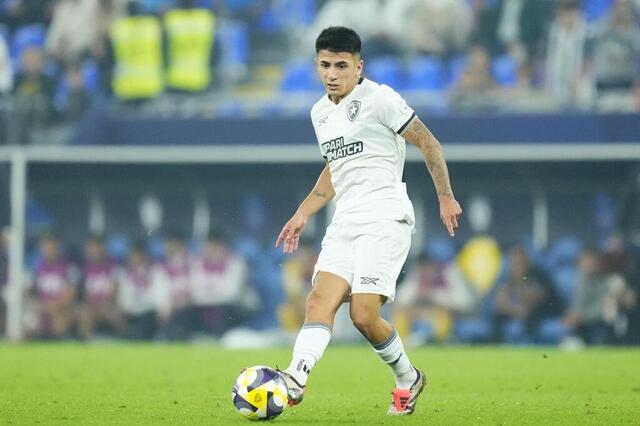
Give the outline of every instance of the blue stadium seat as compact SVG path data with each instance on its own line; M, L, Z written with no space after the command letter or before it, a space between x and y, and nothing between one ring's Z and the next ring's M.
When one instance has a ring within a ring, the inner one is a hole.
M317 77L313 62L306 60L298 60L289 62L285 65L283 78L280 87L281 91L286 92L304 92L321 90L322 86Z
M492 75L499 85L503 87L510 87L516 85L518 78L518 67L516 61L508 55L503 55L496 58L492 61L491 70Z
M537 332L537 336L539 343L546 344L558 344L567 333L567 329L559 318L551 318L542 321L539 326Z
M272 2L266 9L258 21L258 30L265 32L283 31L283 29L300 26L307 27L313 23L317 12L317 5L316 0L281 0L276 2Z
M576 237L568 236L559 239L552 243L550 248L546 256L545 264L548 270L556 269L561 266L574 266L582 250L582 244Z
M223 61L228 64L248 64L250 57L250 43L249 30L247 24L239 21L226 21L218 26L216 35L218 42L222 48Z
M106 250L109 256L121 262L125 260L129 252L130 246L130 242L128 237L124 235L115 235L109 236L106 240Z
M524 322L519 320L512 320L507 322L504 326L503 330L506 342L514 344L521 344L532 343L533 339L533 336L528 336L526 331Z
M95 61L91 60L84 63L83 68L83 72L85 83L85 87L87 91L94 94L99 92L100 88L100 71Z
M162 238L158 237L151 237L147 242L147 251L152 259L157 261L163 259L164 255L164 242Z
M408 64L408 85L407 89L412 90L420 90L439 91L445 89L445 69L439 57L432 56L420 57L413 60Z
M577 271L574 266L562 266L552 271L551 278L560 296L565 304L569 303L572 297L575 287L576 281L578 277Z
M487 341L491 335L491 325L485 318L465 318L457 321L454 327L454 337L461 342L476 342Z
M582 9L586 19L588 22L592 22L597 21L605 17L609 12L615 1L616 0L583 0L582 5Z
M2 36L9 47L10 37L10 32L8 26L4 24L0 24L0 36L1 38Z
M19 28L15 32L10 47L11 57L15 64L17 63L23 50L28 47L34 46L44 48L46 36L46 30L44 25L40 24L34 24Z
M374 81L381 84L385 84L397 90L403 90L405 87L405 79L403 78L402 67L399 60L396 57L384 56L371 59L365 63L364 70L364 75Z
M442 262L448 262L452 261L455 256L455 247L451 239L452 238L428 238L425 248L425 253L430 257L437 261Z
M457 55L450 59L448 65L447 82L446 82L449 87L457 85L467 65L468 59L467 55Z

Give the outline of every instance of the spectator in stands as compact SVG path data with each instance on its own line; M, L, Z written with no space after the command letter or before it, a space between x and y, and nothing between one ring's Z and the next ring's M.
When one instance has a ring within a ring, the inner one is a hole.
M118 304L126 319L126 336L133 339L153 339L156 328L156 309L158 305L158 292L152 281L152 267L151 262L142 244L134 244L127 257L126 265L118 271Z
M408 15L403 27L402 43L407 43L410 51L415 54L449 56L466 50L468 39L471 33L473 23L471 9L465 0L415 0L407 9Z
M231 250L225 237L220 231L214 231L209 234L202 254L191 261L191 292L194 305L194 325L197 330L219 336L229 329L241 323L246 316L246 302L250 293L247 288L247 267L245 261Z
M472 19L473 23L471 36L470 37L472 45L480 45L487 49L490 55L494 56L502 53L501 49L502 47L497 38L497 22L499 18L499 3L489 0L473 0L471 3Z
M635 86L640 85L640 29L634 19L633 9L630 0L616 0L608 16L595 30L593 60L595 84L599 94L611 92L626 93Z
M124 335L125 323L124 318L117 305L117 264L107 256L104 239L102 236L92 236L85 242L85 258L83 274L82 301L79 311L78 321L80 336L84 339L90 339L94 334L95 328L106 325L113 331L120 335Z
M5 39L1 33L0 36L0 100L5 95L11 92L13 85L13 73L10 54L9 53L9 48Z
M216 15L221 17L222 19L235 20L244 22L254 29L258 26L260 19L268 8L270 2L266 2L261 0L212 0L212 9L215 11Z
M184 237L178 231L172 231L167 234L164 244L164 260L153 267L153 283L161 294L159 312L160 332L162 337L170 340L183 339L187 338L190 330L191 321L190 312L191 305L189 263L189 255Z
M2 14L0 14L0 22L7 24L12 31L22 26L34 24L48 24L51 18L53 7L57 0L9 0L6 4Z
M305 307L306 299L311 290L314 270L318 254L311 241L302 240L296 252L284 262L282 267L283 281L283 285L286 296L286 300L279 308L279 313L280 321L284 329L288 331L295 332L303 325L305 317Z
M16 74L14 89L15 106L21 127L24 133L19 140L24 143L29 141L28 130L32 128L40 128L49 123L53 116L53 96L55 88L55 80L44 72L44 52L39 48L34 46L24 49L22 53L20 71Z
M422 254L415 265L411 268L406 278L399 287L395 302L395 307L394 321L400 329L410 333L408 343L414 346L424 344L430 341L445 341L449 336L457 317L470 313L477 308L478 299L474 291L468 286L462 273L455 263L443 263L430 258L427 254Z
M458 84L453 90L451 94L451 106L457 109L470 109L495 108L496 94L498 86L491 73L491 59L486 48L480 45L475 45L469 49L468 60Z
M142 13L146 14L155 15L161 15L173 6L175 2L174 0L137 0L137 2L140 6Z
M13 85L13 71L8 46L4 37L0 33L0 103L4 103L7 95L11 93ZM7 116L3 108L0 108L0 140L7 144Z
M75 305L79 273L75 265L68 260L62 251L60 237L52 231L42 236L39 245L42 259L35 268L35 280L33 288L33 294L35 299L37 322L29 333L42 338L63 338L68 336L74 323L75 315Z
M84 58L94 44L100 30L97 19L99 10L99 0L59 0L55 6L52 21L47 35L46 46L47 53L63 64L70 64L75 63Z
M612 342L615 330L620 319L621 306L620 301L624 296L626 288L623 278L619 275L609 274L604 271L600 254L592 249L587 249L581 255L578 262L578 277L573 297L570 306L563 319L565 325L571 333L587 344L604 344Z
M527 60L535 60L541 52L541 44L543 40L543 36L552 12L551 1L547 0L498 0L495 10L497 14L496 31L496 38L501 46L500 53L510 53L515 57L523 56Z
M540 324L542 320L559 316L563 312L559 296L552 285L547 275L532 264L523 246L516 246L511 249L507 276L504 282L498 284L500 289L496 293L493 321L493 340L498 343L508 339L506 327L512 324L522 325L526 339L534 340Z
M345 26L354 29L360 36L364 45L368 45L369 41L375 34L383 29L388 25L390 26L394 23L385 23L381 25L379 20L381 3L377 1L365 0L328 0L320 9L313 23L309 28L304 38L304 43L300 43L299 46L305 54L313 49L314 43L317 36L324 28L331 26ZM393 33L393 29L388 31Z
M587 25L578 0L559 0L556 6L555 16L550 28L547 41L545 82L548 93L552 96L559 106L566 107L587 106L591 100L592 90L592 82L589 75L588 46L588 40Z
M127 15L127 6L130 0L101 0L97 9L96 36L93 43L90 48L92 58L95 62L98 70L99 70L100 90L105 93L110 93L111 89L111 85L112 69L114 60L113 55L109 32L113 23L117 20Z
M621 343L630 344L640 344L640 271L638 267L640 264L629 249L622 235L618 233L614 233L607 241L602 258L603 270L606 274L615 274L623 277L626 285L624 290L620 293L620 310L619 314L621 319L618 323L619 327L616 331L616 341Z
M75 121L82 117L89 108L91 104L91 96L85 86L85 78L81 66L77 64L73 64L68 67L65 73L65 80L67 91L64 101L63 108L61 112L63 119L70 121Z

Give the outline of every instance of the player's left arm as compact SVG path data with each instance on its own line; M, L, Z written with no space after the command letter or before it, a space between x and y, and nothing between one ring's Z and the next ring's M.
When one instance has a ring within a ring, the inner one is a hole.
M462 210L455 198L452 190L447 165L444 156L441 144L418 117L414 117L400 134L406 140L420 149L424 158L427 168L432 178L438 196L440 207L440 215L442 220L450 235L454 236Z

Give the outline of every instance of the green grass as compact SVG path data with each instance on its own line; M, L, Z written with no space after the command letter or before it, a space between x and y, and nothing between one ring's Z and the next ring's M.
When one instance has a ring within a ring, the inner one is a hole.
M284 425L313 424L354 424L377 425L414 424L459 425L538 425L545 424L588 425L640 425L640 351L628 349L595 349L577 353L567 353L547 348L525 349L477 348L459 347L410 350L412 361L427 372L430 383L413 417L387 418L386 411L393 382L390 372L368 347L330 347L312 375L304 404L288 410L274 422ZM261 364L287 366L290 349L258 351L227 351L215 346L99 344L85 346L73 344L31 344L27 345L0 345L0 424L213 424L217 425L250 424L236 413L230 401L230 389L242 366Z

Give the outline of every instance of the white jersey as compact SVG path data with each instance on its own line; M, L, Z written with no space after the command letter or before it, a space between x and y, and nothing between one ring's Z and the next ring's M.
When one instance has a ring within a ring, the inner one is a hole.
M363 78L349 94L336 105L326 95L314 105L311 111L311 118L322 155L328 163L335 195L336 209L333 218L333 223L366 223L386 219L390 220L407 221L412 227L414 223L414 211L402 179L406 149L405 140L399 135L415 114L397 92L385 85L381 85Z

